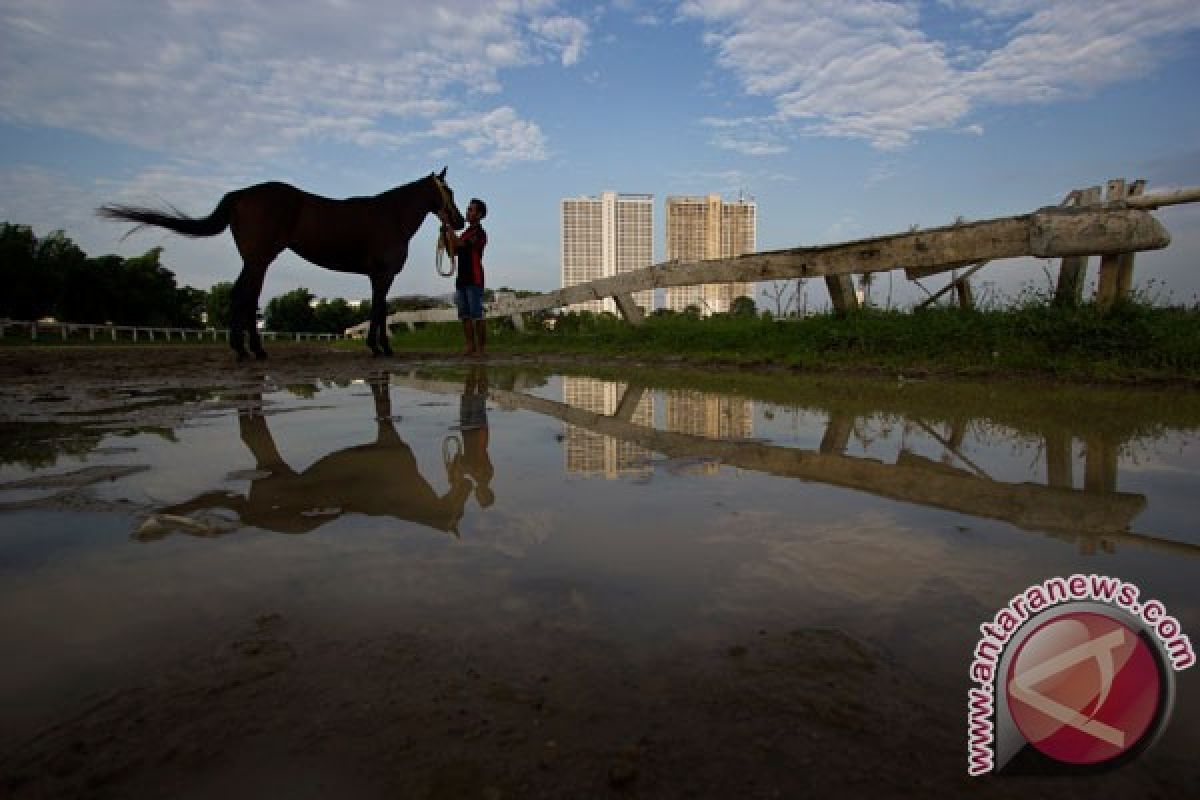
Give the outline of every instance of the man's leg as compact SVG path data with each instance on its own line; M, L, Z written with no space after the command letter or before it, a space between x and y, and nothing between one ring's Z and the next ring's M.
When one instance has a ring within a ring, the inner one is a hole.
M465 343L465 354L470 355L476 353L476 347L474 339L475 321L470 319L463 319L463 328Z
M486 319L478 319L474 321L475 339L476 354L483 355L485 351L486 339Z
M473 322L469 300L466 289L460 288L455 290L455 303L458 311L458 315L462 323L465 342L465 355L473 354L474 350L473 335Z

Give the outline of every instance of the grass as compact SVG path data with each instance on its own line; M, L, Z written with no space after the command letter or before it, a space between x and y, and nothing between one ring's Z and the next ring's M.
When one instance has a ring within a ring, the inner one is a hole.
M828 314L785 320L719 315L701 319L683 315L654 316L636 328L608 315L568 315L553 332L541 329L516 332L504 321L492 321L488 348L495 353L586 355L604 359L792 367L799 369L988 377L1014 375L1116 382L1179 381L1200 383L1200 308L1160 307L1129 303L1104 316L1091 305L1066 310L1039 303L1001 310L967 311L942 307L918 313L869 309L841 318ZM461 327L448 324L428 324L414 331L399 330L392 341L401 351L452 352L462 348Z
M610 315L565 314L553 332L533 323L518 333L507 319L490 321L489 350L496 354L561 356L592 361L722 365L887 375L1054 379L1091 382L1200 384L1200 306L1163 305L1142 295L1103 315L1090 303L1076 308L1055 308L1046 293L1026 292L1005 307L968 311L944 307L917 312L868 308L843 318L828 314L778 320L767 317L718 315L702 319L688 315L652 316L636 328ZM430 323L411 331L397 327L392 340L397 351L444 354L460 352L463 342L459 323ZM114 345L102 336L93 342L80 332L64 343L58 336L42 336L36 345ZM179 340L134 343L122 338L119 347L181 345ZM9 332L0 346L30 345L29 338ZM363 343L345 340L332 346L359 350ZM267 342L268 348L292 345L288 341Z

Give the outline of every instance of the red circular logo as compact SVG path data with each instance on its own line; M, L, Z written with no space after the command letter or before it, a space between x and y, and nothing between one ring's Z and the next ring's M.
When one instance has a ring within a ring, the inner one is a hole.
M1150 729L1158 714L1162 683L1155 655L1145 641L1121 621L1100 613L1080 611L1060 615L1035 629L1021 644L1009 666L1006 688L1012 719L1025 739L1045 755L1064 763L1082 765L1096 764L1118 757L1135 747Z

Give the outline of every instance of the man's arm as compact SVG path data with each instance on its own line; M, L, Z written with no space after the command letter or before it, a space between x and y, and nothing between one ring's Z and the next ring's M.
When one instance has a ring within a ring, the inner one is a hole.
M461 239L450 225L446 223L445 212L440 212L440 216L442 217L441 234L447 250L451 256L455 256L461 244Z

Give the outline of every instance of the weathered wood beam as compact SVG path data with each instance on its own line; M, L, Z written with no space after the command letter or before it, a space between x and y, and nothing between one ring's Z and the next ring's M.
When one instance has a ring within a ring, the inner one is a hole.
M1129 208L1149 210L1171 205L1200 202L1200 187L1188 187L1184 188L1126 198L1124 205Z
M957 288L960 281L965 281L989 263L986 260L972 265L960 276L955 280L949 283L939 291L931 295L916 306L917 310L922 309L934 303L948 292Z
M619 312L625 321L633 325L640 325L644 322L644 318L641 309L635 302L631 293L614 294L614 300Z
M835 313L842 316L859 309L859 304L852 277L848 274L840 274L838 275L825 275L825 281Z
M490 304L486 312L489 317L554 308L642 290L710 283L746 282L879 272L906 267L911 278L948 271L980 261L1029 256L1052 259L1071 255L1108 254L1160 249L1170 244L1170 233L1147 211L1122 208L1084 209L1049 207L1030 214L903 233L831 245L759 252L727 259L692 262L668 262L524 298ZM453 312L435 315L425 312L407 312L389 317L389 322L453 320Z

